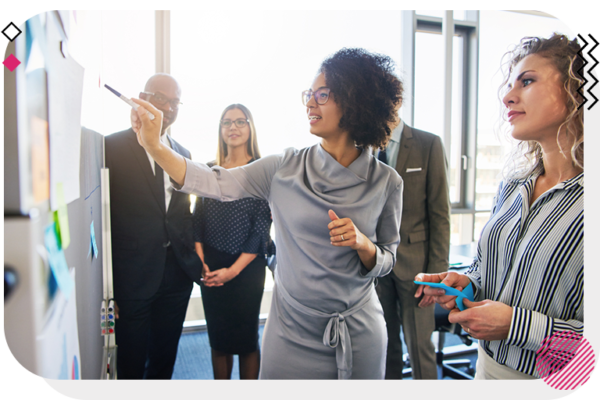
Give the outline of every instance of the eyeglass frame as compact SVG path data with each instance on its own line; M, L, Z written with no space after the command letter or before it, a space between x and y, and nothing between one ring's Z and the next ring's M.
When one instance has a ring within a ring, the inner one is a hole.
M318 105L322 105L326 104L329 100L330 99L330 95L332 92L330 88L326 87L321 87L316 90L317 91L312 91L312 89L309 89L302 92L302 102L304 106L307 106L308 102L309 102L311 97L315 99L315 101ZM327 99L324 103L319 103L317 99L314 95L316 93L322 90L325 89L329 90ZM304 101L306 97L305 93L309 93L310 91L310 96L306 102Z
M234 120L224 119L220 120L220 124L221 128L227 128L231 127L232 124L235 124L237 128L242 128L245 126L249 125L250 122L249 119L245 118L239 118ZM244 123L244 125L240 126L237 124L237 121L243 121ZM230 122L230 125L228 126L224 126L223 123L224 122Z
M168 103L173 110L178 109L180 105L184 105L181 101L174 99L176 100L168 100L164 103L159 103L161 102L156 101L156 103L162 106L163 106ZM157 93L155 93L143 91L141 93L155 97ZM162 93L158 93L163 96L168 99L168 97ZM174 106L173 104L174 102L178 103Z

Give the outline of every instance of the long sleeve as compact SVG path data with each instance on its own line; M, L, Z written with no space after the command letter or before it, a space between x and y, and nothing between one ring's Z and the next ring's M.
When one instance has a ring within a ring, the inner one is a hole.
M379 277L384 276L390 273L394 266L396 261L396 252L400 239L400 231L402 208L403 182L400 182L391 192L388 197L378 221L376 230L377 240L373 243L377 246L376 260L376 264L372 270L368 272L364 265L361 269L361 274L366 277Z
M205 164L186 159L186 175L184 184L179 190L199 196L207 197L222 201L230 201L250 197L268 200L273 177L281 164L284 155L271 155L260 159L246 165L228 170L218 166L210 168Z
M505 342L508 345L519 347L525 350L538 351L542 345L544 339L559 332L569 332L579 335L583 335L583 302L580 302L580 306L577 310L577 315L578 319L563 320L558 318L553 318L538 312L519 307L513 307L513 314L508 337ZM583 273L581 279L577 287L578 290L583 290Z
M241 251L246 253L257 254L260 256L269 255L270 257L268 246L270 242L270 229L272 221L270 209L266 201L258 200L254 200L253 209L251 220L251 226L248 237L241 247Z

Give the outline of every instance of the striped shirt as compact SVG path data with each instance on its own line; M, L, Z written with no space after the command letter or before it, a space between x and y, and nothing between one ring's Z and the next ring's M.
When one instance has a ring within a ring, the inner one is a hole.
M584 172L577 176L558 184L540 196L530 207L529 202L533 192L537 174L524 179L502 183L496 196L490 219L484 228L478 246L477 255L467 274L476 287L476 301L487 299L501 302L513 307L513 315L507 340L479 341L487 354L500 364L539 378L536 368L536 351L540 349L545 338L562 331L583 334L583 268L584 212L583 208L584 192Z

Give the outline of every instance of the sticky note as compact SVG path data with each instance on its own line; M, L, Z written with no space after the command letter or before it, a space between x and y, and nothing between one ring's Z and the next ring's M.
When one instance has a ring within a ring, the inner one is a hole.
M91 240L93 252L94 257L97 258L98 256L98 250L95 235L94 225L94 221L92 221L90 226L91 232Z
M48 259L50 267L59 288L67 300L68 300L74 286L74 282L69 272L69 270L64 253L59 244L55 222L45 228L44 237L45 246L48 253Z
M60 248L64 250L69 246L70 242L70 236L67 206L65 202L63 184L64 183L60 182L56 184L56 197L58 206L57 211L54 212L54 220L57 225L58 229L60 244Z

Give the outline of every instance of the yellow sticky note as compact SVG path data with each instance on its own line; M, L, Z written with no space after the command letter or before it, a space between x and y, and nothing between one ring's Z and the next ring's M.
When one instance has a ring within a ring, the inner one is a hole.
M64 199L64 193L62 181L56 184L56 196L58 208L54 213L54 217L59 235L62 249L66 249L70 243L70 239L69 224L68 217L67 206Z

